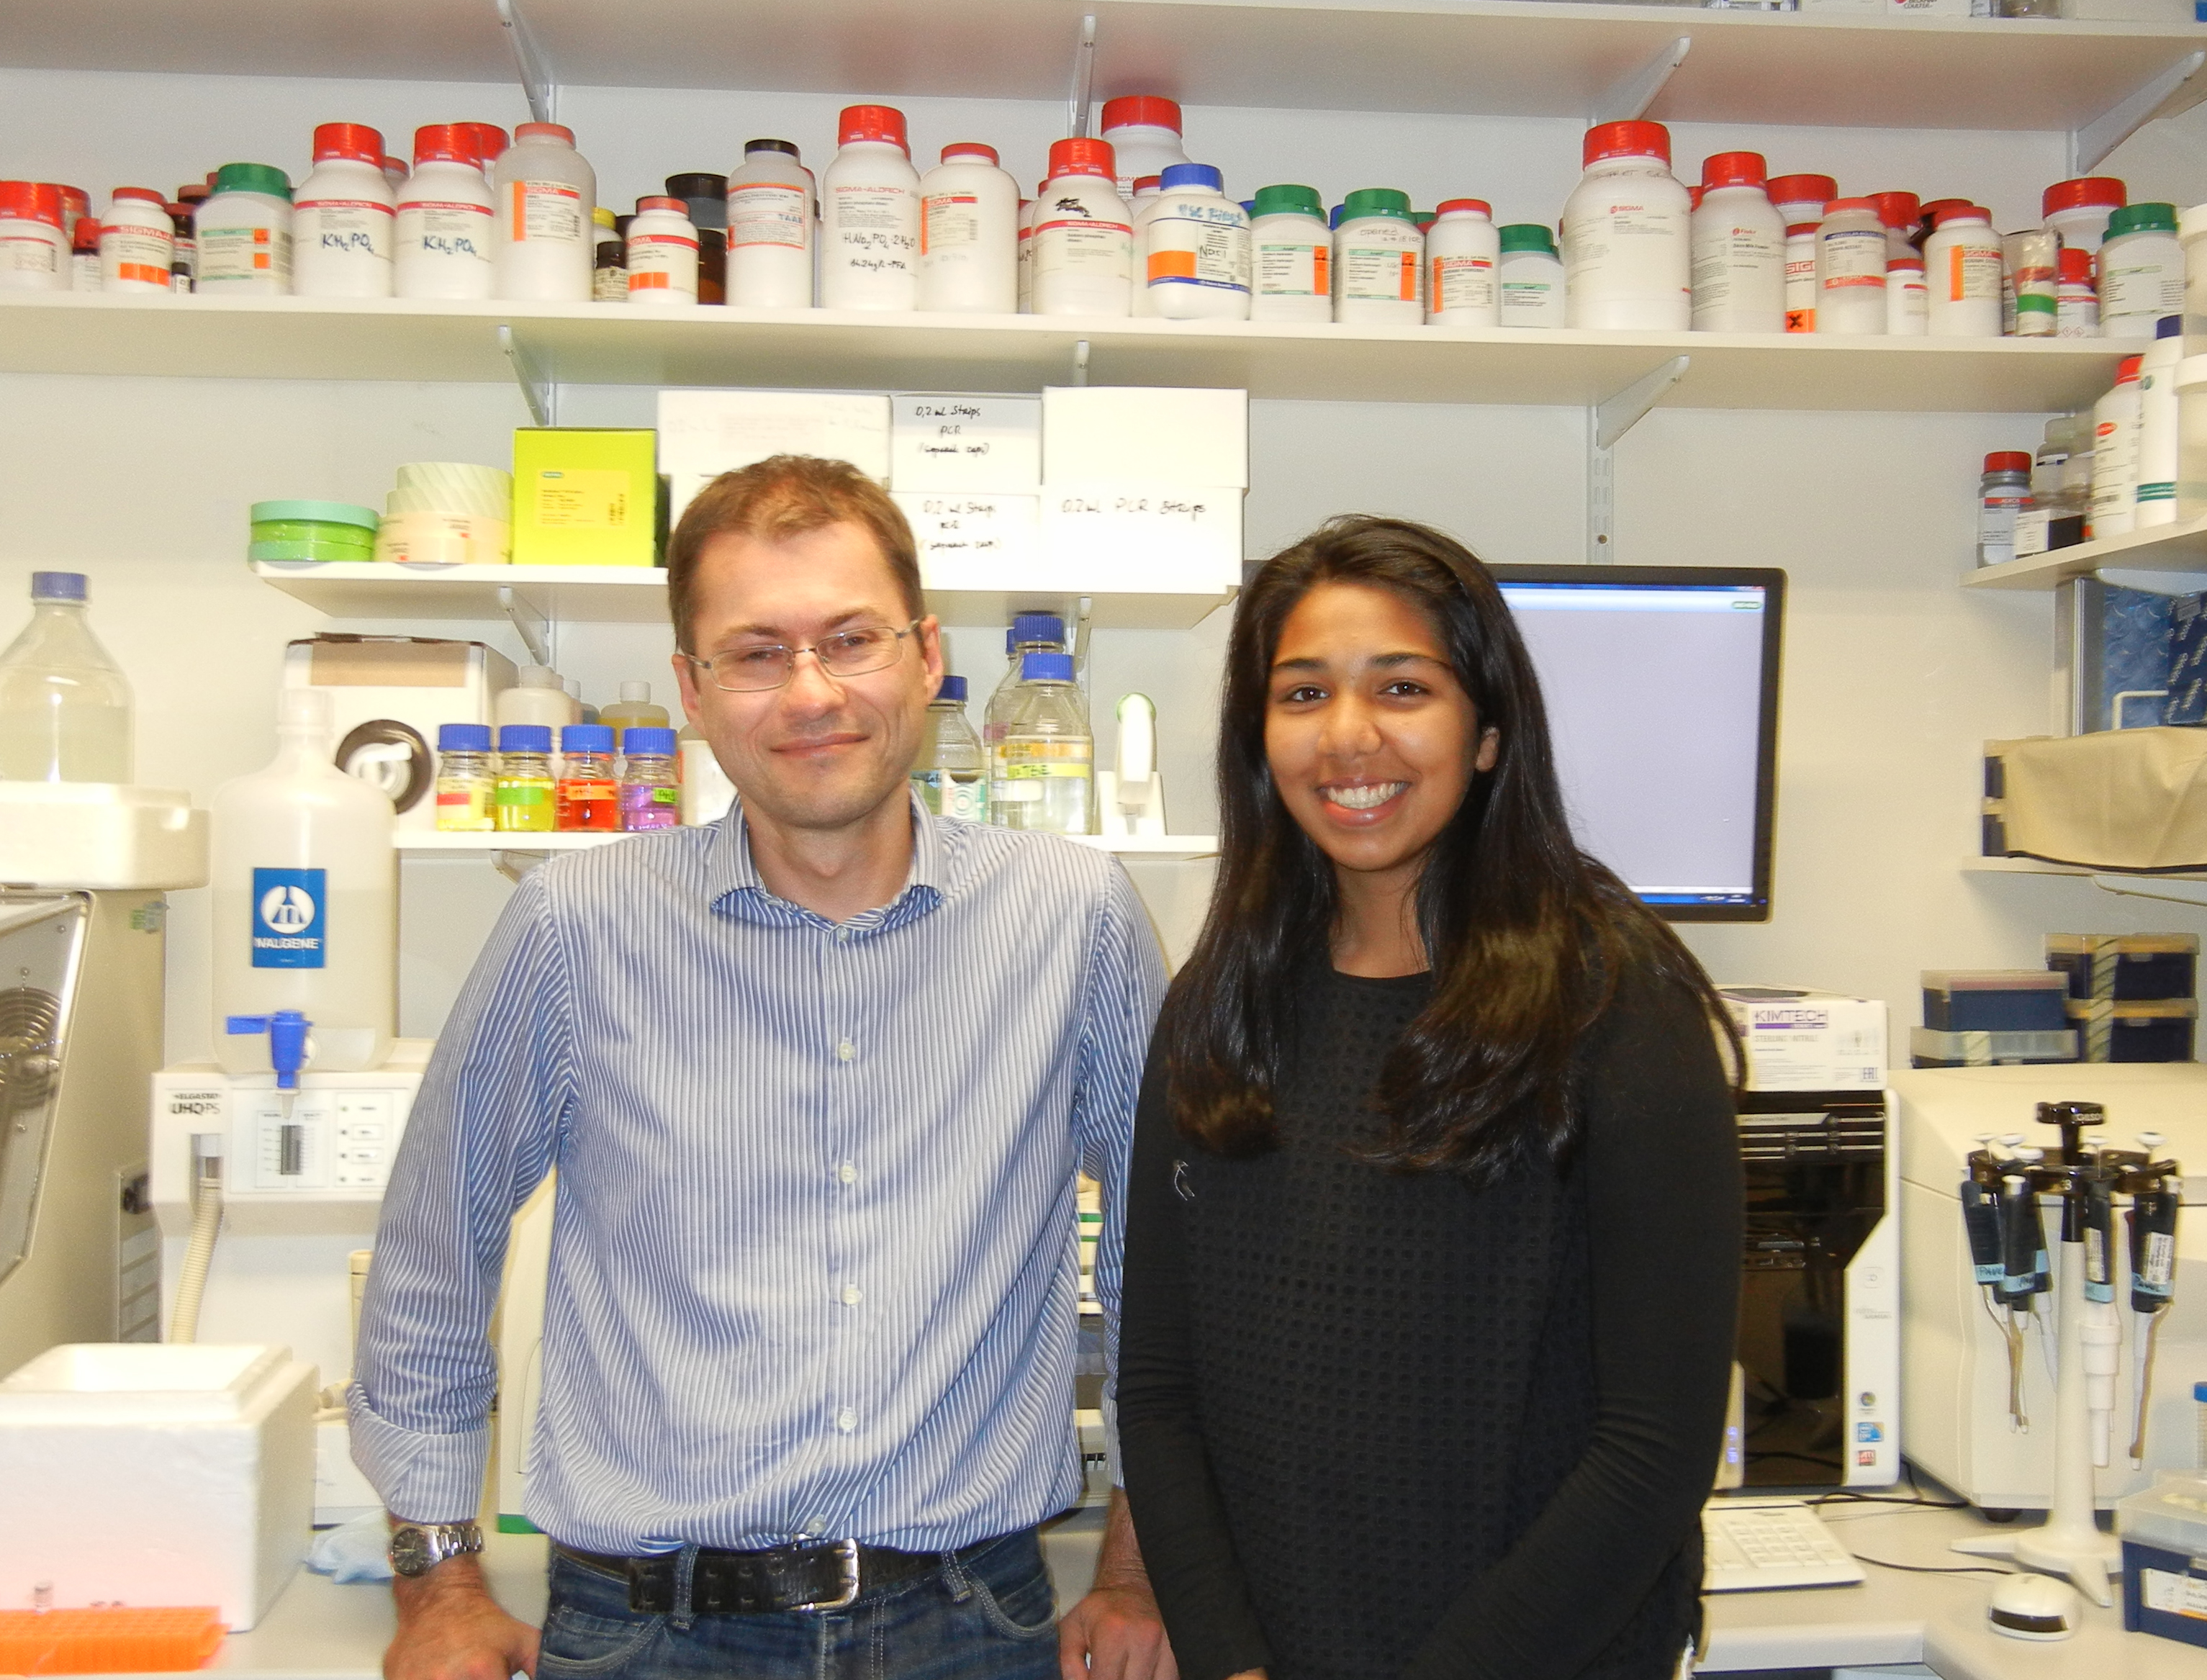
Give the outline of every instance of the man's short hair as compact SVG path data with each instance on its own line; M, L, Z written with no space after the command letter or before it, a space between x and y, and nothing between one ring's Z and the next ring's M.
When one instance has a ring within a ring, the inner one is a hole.
M694 653L691 634L694 579L700 553L709 538L728 532L769 541L787 541L839 523L849 523L870 533L914 619L926 613L914 540L903 513L881 486L846 461L783 453L716 477L690 502L667 544L666 565L668 604L678 649Z

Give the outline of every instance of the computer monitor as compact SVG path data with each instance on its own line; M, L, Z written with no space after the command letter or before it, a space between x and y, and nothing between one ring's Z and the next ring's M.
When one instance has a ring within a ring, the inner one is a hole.
M1672 920L1761 921L1769 917L1780 649L1785 573L1775 569L1586 565L1492 565L1540 678L1564 794L1579 844L1612 870L1651 907Z

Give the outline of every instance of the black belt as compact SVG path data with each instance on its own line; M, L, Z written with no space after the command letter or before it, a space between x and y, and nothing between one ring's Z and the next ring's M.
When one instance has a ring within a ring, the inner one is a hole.
M914 1553L846 1540L747 1551L700 1549L691 1575L691 1609L695 1614L746 1614L834 1611L849 1606L863 1593L888 1587L939 1569L945 1560L942 1553ZM627 1581L631 1611L666 1615L674 1611L679 1552L631 1557L594 1554L561 1545L555 1549L577 1562ZM963 1549L954 1556L966 1558L996 1543L992 1538Z

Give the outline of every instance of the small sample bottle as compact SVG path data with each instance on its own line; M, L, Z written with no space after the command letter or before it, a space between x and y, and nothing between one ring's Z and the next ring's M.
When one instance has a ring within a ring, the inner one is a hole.
M118 187L100 224L99 249L103 290L127 295L170 295L175 249L172 220L162 195L152 188Z
M683 200L661 194L640 199L626 235L626 272L631 304L693 306L699 302L699 240Z
M847 106L840 113L838 154L825 170L819 297L823 308L906 312L916 308L921 221L920 182L910 158L902 111L883 105Z
M90 216L89 197L84 189L64 184L56 183L63 205L63 226L65 237L74 245L77 225Z
M298 189L293 216L295 295L304 296L378 298L392 296L397 199L383 171L383 140L380 131L362 124L338 123L316 126L313 140L314 167Z
M1817 237L1815 330L1819 334L1851 336L1884 335L1887 324L1886 286L1888 256L1886 230L1876 205L1868 198L1841 198L1829 203Z
M665 182L666 195L681 200L697 236L699 247L699 302L707 305L721 305L726 302L727 180L725 176L703 171L685 171L667 176Z
M1130 200L1139 180L1149 176L1161 176L1167 167L1190 162L1182 139L1182 114L1179 105L1168 98L1144 95L1128 95L1105 100L1099 114L1099 138L1112 148L1115 187L1121 200Z
M925 716L921 742L910 774L911 783L930 812L978 823L988 821L989 780L984 745L966 717L968 684L963 676L946 675Z
M87 216L78 220L73 231L71 264L72 290L81 292L102 290L99 251L101 224L95 219Z
M1887 259L1886 299L1887 335L1897 337L1925 337L1929 331L1929 294L1923 259L1911 250L1905 255Z
M612 212L604 206L595 206L593 212L593 236L595 240L592 301L601 302L626 302L627 296L625 238Z
M189 205L177 200L166 206L173 230L173 254L170 268L170 290L175 293L188 294L193 290L196 250L194 224L194 212Z
M2060 247L2057 236L2043 229L2031 229L2003 236L2003 321L2008 331L2019 337L2055 337L2058 323L2057 261Z
M1155 318L1158 314L1146 283L1147 230L1158 206L1163 188L1162 175L1152 174L1136 179L1131 194L1121 193L1130 211L1133 273L1129 310L1130 316Z
M2096 260L2101 335L2112 338L2151 338L2161 317L2181 313L2184 307L2185 266L2183 248L2178 240L2176 207L2165 202L2132 203L2112 212Z
M1332 317L1331 270L1331 239L1320 197L1314 188L1301 185L1286 184L1260 188L1254 197L1252 224L1253 284L1250 317L1253 320L1310 323L1330 322Z
M1041 188L1031 247L1031 309L1035 314L1127 315L1131 305L1133 266L1132 213L1115 187L1113 152L1100 140L1071 139L1054 142L1050 149L1050 176Z
M1552 230L1545 224L1506 224L1498 230L1498 324L1504 326L1555 328L1564 326L1565 308L1564 277Z
M499 758L493 808L496 831L502 833L547 833L555 830L551 728L541 725L511 724L500 727L498 735Z
M1334 320L1340 323L1403 326L1421 325L1425 319L1425 241L1416 224L1407 194L1391 188L1352 189L1344 199L1334 238L1332 272L1335 293Z
M2096 287L2094 280L2092 254L2084 249L2064 248L2057 254L2056 336L2064 338L2084 338L2101 337Z
M945 146L939 164L921 179L921 242L918 261L918 308L929 311L1012 314L1018 310L1019 192L1014 178L999 166L996 150L974 141Z
M2138 481L2135 499L2137 528L2171 523L2177 520L2176 484L2180 463L2178 364L2184 356L2183 317L2174 313L2161 319L2155 338L2140 356Z
M728 304L747 308L810 308L814 302L815 192L812 176L802 165L798 147L786 140L760 138L746 143L743 164L728 176L727 212L728 246L727 296Z
M1826 175L1803 174L1777 177L1767 183L1767 193L1785 228L1785 327L1788 332L1812 332L1815 329L1816 239L1827 204L1838 196L1836 180Z
M202 294L289 295L292 278L292 196L288 177L279 170L264 164L225 164L218 171L213 191L197 210L195 290Z
M638 832L679 827L681 813L681 788L675 762L676 732L669 727L637 725L624 732L624 758L619 792L619 825L625 832Z
M490 173L493 200L493 296L504 300L582 302L592 297L595 236L592 217L597 199L595 172L576 149L572 130L557 123L527 123L515 128L513 143L499 154Z
M1222 172L1209 164L1171 164L1163 173L1155 209L1146 219L1139 282L1152 314L1165 319L1247 320L1250 308L1251 256L1248 217L1240 206L1224 197Z
M2032 505L2031 478L2032 456L2028 451L1995 451L1986 456L1979 491L1979 513L1977 554L1978 566L2000 564L2016 558L2015 536L2019 514Z
M1694 331L1777 332L1784 331L1786 230L1783 218L1768 197L1765 158L1755 152L1735 152L1712 155L1705 159L1701 196L1692 212L1691 323Z
M493 197L487 182L475 162L474 142L459 124L438 124L417 129L414 150L415 167L398 197L394 252L394 290L398 297L450 300L487 299L493 296Z
M1486 201L1466 198L1441 201L1426 238L1427 323L1444 326L1492 326L1498 324L1498 269L1500 254L1498 236L1492 223L1491 207Z
M619 684L619 701L601 708L597 720L616 730L616 751L626 752L628 749L623 731L639 726L669 727L672 722L667 709L652 702L650 683L630 679Z
M1929 290L1929 330L1933 337L2000 337L2003 253L1999 237L1992 231L1989 210L1965 203L1937 210L1935 230L1923 248Z
M490 832L496 828L495 810L498 774L492 750L493 730L487 724L447 723L440 726L435 796L437 828L442 832Z
M622 827L619 785L613 768L613 729L601 723L568 725L560 733L561 762L555 793L556 826L559 832L619 832Z
M1016 270L1017 302L1019 312L1024 314L1032 312L1033 232L1038 199L1022 199L1020 202L1017 238ZM1047 183L1038 183L1038 194L1044 189Z
M1021 677L999 755L999 772L990 788L990 817L999 827L1075 834L1090 834L1094 827L1093 739L1080 691L1074 681L1072 655L1035 652L1021 658Z
M2117 384L2096 404L2092 417L2096 444L2093 454L2090 506L2086 536L2094 541L2129 533L2136 528L2141 396L2138 386L2141 356L2130 356L2120 362Z
M1658 122L1629 121L1595 124L1582 143L1585 174L1565 203L1563 218L1567 326L1636 331L1686 331L1691 327L1691 208L1689 193L1672 174L1670 135Z

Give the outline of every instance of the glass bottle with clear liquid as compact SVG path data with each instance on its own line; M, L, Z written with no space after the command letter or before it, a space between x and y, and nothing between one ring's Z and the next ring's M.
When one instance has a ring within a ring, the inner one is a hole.
M0 657L0 780L129 783L132 778L132 696L126 678L95 637L87 621L87 578L79 572L35 572L32 578L32 621Z
M1000 771L998 756L1010 716L1018 702L1023 659L1028 653L1060 651L1064 646L1064 623L1055 614L1025 613L1016 615L1007 634L1008 669L986 704L981 732L989 776L993 784Z
M988 768L982 743L965 714L969 688L964 677L946 675L924 719L924 733L910 773L912 784L931 812L976 822L987 822L989 808Z
M991 815L1000 827L1080 835L1092 832L1094 821L1093 738L1082 696L1074 679L1073 656L1060 652L1025 655L1021 663L1022 679L998 756L1000 767L990 786Z

